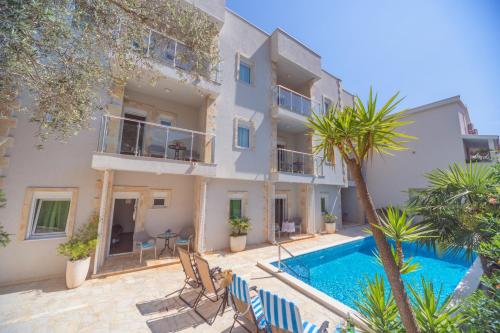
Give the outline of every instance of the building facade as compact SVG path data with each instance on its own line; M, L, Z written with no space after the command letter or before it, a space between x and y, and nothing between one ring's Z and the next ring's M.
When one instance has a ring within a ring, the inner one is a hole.
M480 165L498 163L499 135L479 135L472 123L467 108L458 96L448 98L408 110L408 120L413 122L403 127L401 131L417 138L406 144L408 150L396 153L392 156L374 156L372 161L368 163L366 170L367 181L372 197L377 208L381 208L390 205L404 205L408 200L414 191L423 188L427 185L425 174L437 168L446 169L453 163L462 164L476 162Z
M95 214L99 215L99 241L92 270L97 274L110 257L133 251L133 238L140 233L156 235L168 229L177 232L191 225L195 230L194 248L201 253L229 247L229 216L248 216L252 226L248 234L248 245L275 241L276 231L284 221L295 221L301 234L314 234L323 230L322 213L329 212L340 217L337 224L341 227L341 188L348 185L341 159L334 164L326 164L312 152L313 139L306 125L309 114L332 104L352 104L353 96L343 90L341 80L322 70L320 56L282 30L267 34L224 7L224 1L202 2L195 3L219 23L220 70L217 76L192 82L180 73L185 65L176 58L175 50L183 45L179 42L151 31L150 39L157 45L174 45L165 49L155 48L152 43L148 49L155 67L163 76L155 86L147 84L148 73L144 73L142 81L114 82L112 92L105 96L105 112L97 113L90 127L65 143L48 141L42 150L37 149L36 128L23 113L3 123L3 134L10 139L2 171L4 191L8 200L6 207L0 210L0 219L13 240L0 253L0 285L64 275L66 258L57 255L57 246L65 241Z

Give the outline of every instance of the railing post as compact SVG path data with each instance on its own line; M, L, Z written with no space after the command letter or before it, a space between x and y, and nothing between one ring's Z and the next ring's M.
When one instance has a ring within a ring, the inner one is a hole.
M305 154L302 153L302 174L305 174Z
M137 122L137 134L136 139L135 152L135 156L138 156L139 151L138 151L140 132L140 124L141 126L140 122Z
M146 54L149 58L150 49L151 39L152 31L151 29L149 30L148 41L147 50Z
M281 267L281 245L280 247L279 243L277 243L278 247L278 271L281 272L282 272Z
M164 158L167 159L168 157L168 143L169 133L169 129L167 126L166 136L165 147Z
M100 152L104 152L106 144L107 132L108 122L109 118L104 115L103 116L102 120L103 124L102 138L101 143Z
M192 163L193 152L193 148L194 134L195 133L191 132L191 138L190 153L190 160Z
M177 40L174 40L174 53L173 66L176 67L177 50Z
M291 155L291 168L292 166L291 172L294 173L294 163L295 165L294 158L294 153L292 150Z

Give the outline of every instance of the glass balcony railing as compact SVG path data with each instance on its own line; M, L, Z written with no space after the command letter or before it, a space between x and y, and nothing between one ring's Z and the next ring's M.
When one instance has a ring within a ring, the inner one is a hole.
M308 175L323 176L323 165L321 157L315 155L286 149L278 148L276 151L276 155L275 159L277 164L276 170L279 172L283 172Z
M97 152L104 153L119 154L140 157L146 157L213 164L215 155L215 136L207 133L200 132L152 123L126 118L109 115L103 115L101 125Z
M312 100L309 98L282 86L278 85L274 87L274 100L276 104L280 107L301 115L308 117L311 115L311 112L320 113L321 111L321 104Z
M192 52L191 49L182 43L174 39L153 30L149 30L144 42L145 47L143 51L150 57L156 61L188 72L191 71L196 64L200 63L202 64L195 67L201 68L201 75L213 82L220 83L220 64L214 66L205 59L199 59L196 57L196 53ZM140 50L141 48L138 43L134 43L134 48Z

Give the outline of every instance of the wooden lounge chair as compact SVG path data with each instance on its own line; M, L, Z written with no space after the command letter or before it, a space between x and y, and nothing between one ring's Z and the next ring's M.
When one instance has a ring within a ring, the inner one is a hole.
M259 295L261 299L266 320L269 326L269 330L273 333L327 333L327 329L329 324L326 320L320 327L307 321L302 321L298 307L293 302L267 291L261 289L259 291Z
M236 322L238 322L243 328L249 332L251 332L240 319L248 320L257 327L257 332L266 330L267 324L263 311L260 298L256 292L256 287L249 287L247 281L233 273L232 282L228 287L229 293L229 302L235 313L233 323L229 332L231 332ZM250 291L255 292L252 298Z
M226 301L225 287L221 285L223 281L220 268L211 270L207 261L200 256L195 254L194 257L199 279L201 286L201 290L194 307L195 312L201 317L210 325L212 325L220 311L221 317L223 313ZM203 297L204 297L213 303L220 301L220 304L212 320L210 320L201 314L198 310L199 303Z
M195 289L201 286L199 278L197 274L196 268L194 265L189 252L182 248L178 248L179 257L181 262L181 264L185 274L184 286L181 289L179 293L179 298L186 304L191 307L195 306L200 296L198 295L193 304L190 304L187 300L182 297L182 294L186 287L189 286Z

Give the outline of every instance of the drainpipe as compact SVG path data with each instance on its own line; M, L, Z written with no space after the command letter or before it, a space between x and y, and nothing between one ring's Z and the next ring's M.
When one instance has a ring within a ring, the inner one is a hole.
M105 244L103 237L104 237L104 232L103 232L105 221L104 222L106 209L110 174L109 170L104 170L103 182L102 184L100 205L99 212L98 232L97 241L97 245L95 251L93 274L97 274L97 271L100 265L100 258L103 244Z

